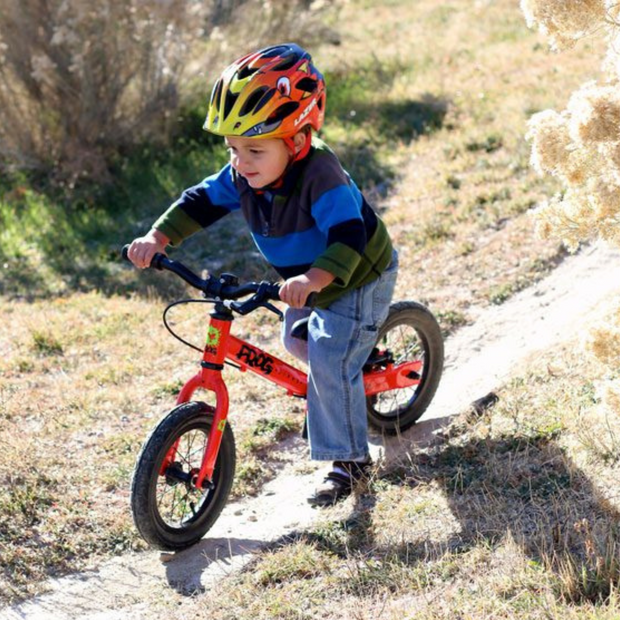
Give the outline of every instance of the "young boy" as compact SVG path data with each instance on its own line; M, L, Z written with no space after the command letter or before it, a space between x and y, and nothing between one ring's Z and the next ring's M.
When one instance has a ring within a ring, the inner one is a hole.
M308 501L315 505L330 505L347 496L368 471L371 464L368 449L366 407L362 369L375 343L378 328L386 318L397 275L397 258L386 229L328 147L311 134L323 125L325 109L325 83L308 53L293 43L266 48L237 60L224 71L213 88L204 130L223 136L230 152L230 164L187 191L155 222L150 232L132 242L128 256L138 268L148 267L155 252L164 252L168 244L175 244L234 210L241 209L258 249L284 280L279 296L287 304L282 339L288 351L308 363L308 434L312 459L333 461L333 468ZM297 320L308 317L308 342L290 337L290 329ZM303 307L309 294L317 293L316 305L312 309Z

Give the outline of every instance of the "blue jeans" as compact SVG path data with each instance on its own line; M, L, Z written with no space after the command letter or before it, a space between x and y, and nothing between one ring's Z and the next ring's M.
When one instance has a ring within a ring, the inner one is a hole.
M398 271L398 259L395 251L392 262L378 279L337 299L327 309L287 308L283 328L283 344L290 353L309 365L307 406L308 404L308 431L311 458L317 460L360 460L368 455L367 418L362 369L375 344L378 330L387 317ZM290 337L290 331L294 322L308 316L309 331L308 342Z

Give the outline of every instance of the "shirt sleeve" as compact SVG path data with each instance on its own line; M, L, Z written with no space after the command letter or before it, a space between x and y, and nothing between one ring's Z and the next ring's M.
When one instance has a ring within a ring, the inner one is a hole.
M353 183L349 182L337 186L323 193L312 206L312 214L319 228L327 236L327 246L324 252L315 259L312 266L329 272L336 277L335 283L343 287L347 286L361 259L367 243L366 227L361 212L363 201L362 195Z
M182 194L154 224L154 228L167 236L173 244L178 244L186 238L201 229L209 226L232 211L240 208L239 194L232 177L232 167L228 164L217 173L206 178L199 184L186 189Z

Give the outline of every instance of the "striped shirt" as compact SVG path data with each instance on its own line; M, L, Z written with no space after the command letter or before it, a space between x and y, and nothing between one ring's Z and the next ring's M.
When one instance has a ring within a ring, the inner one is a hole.
M348 291L366 284L377 278L391 262L392 246L386 227L371 207L331 150L320 140L313 136L312 145L307 156L291 165L279 186L268 191L255 191L229 164L197 185L187 189L156 222L154 227L164 233L174 245L233 211L241 209L257 247L268 262L285 279L302 274L312 267L321 268L335 276L335 280L318 295L317 306L325 307Z

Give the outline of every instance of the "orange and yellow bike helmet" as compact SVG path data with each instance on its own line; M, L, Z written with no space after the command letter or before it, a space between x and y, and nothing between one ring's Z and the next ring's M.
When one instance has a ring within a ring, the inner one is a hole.
M240 58L225 69L213 88L204 129L217 135L250 137L285 138L292 136L308 124L317 131L322 127L325 110L325 83L322 75L312 63L310 54L295 44L288 43L266 48Z

